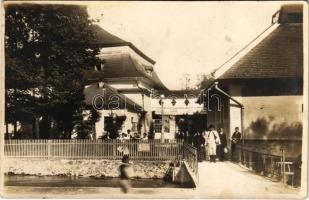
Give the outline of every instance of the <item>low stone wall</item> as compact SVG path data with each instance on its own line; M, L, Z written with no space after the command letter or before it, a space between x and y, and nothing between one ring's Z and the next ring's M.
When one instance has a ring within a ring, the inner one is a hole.
M121 161L115 160L41 160L19 159L7 159L4 165L6 174L32 175L45 176L54 175L73 176L96 177L118 177L119 173L118 169ZM140 161L133 162L134 176L136 178L163 178L169 166L169 162L162 162Z

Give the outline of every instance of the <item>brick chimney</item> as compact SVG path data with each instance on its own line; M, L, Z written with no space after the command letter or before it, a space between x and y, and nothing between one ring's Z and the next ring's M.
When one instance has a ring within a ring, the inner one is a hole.
M282 6L279 12L279 16L278 23L281 24L299 24L303 23L303 5L301 4L288 4Z

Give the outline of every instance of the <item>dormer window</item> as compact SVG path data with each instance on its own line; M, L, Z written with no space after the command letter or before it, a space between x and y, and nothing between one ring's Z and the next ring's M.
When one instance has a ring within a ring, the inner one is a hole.
M145 66L145 70L148 75L151 76L152 76L153 68L152 66Z
M97 83L98 88L103 88L104 87L104 83L102 82L98 82L100 83Z
M148 70L146 70L146 73L151 76L152 76L152 71Z
M103 60L102 60L99 65L94 66L94 70L97 71L103 71L103 70L105 66L105 62L107 61Z

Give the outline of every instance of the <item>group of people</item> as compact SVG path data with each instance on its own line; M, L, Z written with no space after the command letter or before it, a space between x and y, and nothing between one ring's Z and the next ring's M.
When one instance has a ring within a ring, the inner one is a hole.
M227 146L228 144L226 135L223 128L219 128L217 132L214 126L210 125L207 130L201 133L196 133L192 139L193 145L198 149L199 155L198 157L200 162L204 156L201 154L205 153L210 158L210 162L216 162L217 156L221 162L225 160L225 155L227 152ZM131 191L131 185L130 180L134 175L133 165L130 161L128 152L123 155L122 161L119 167L120 188L122 192L127 193ZM241 134L236 126L235 131L232 135L231 140L232 146L231 144L232 161L233 159L233 155L236 149L236 145L240 142ZM120 138L127 139L139 139L148 138L146 133L143 138L139 138L137 134L132 135L129 129L126 134L121 134Z
M118 135L116 139L125 140L130 140L128 139L135 140L148 140L148 136L147 133L145 133L141 136L139 133L135 132L133 132L129 129L128 128L127 132L124 132ZM102 138L104 140L106 140L111 139L109 134L107 131Z
M228 146L228 144L226 135L223 128L219 128L217 132L214 126L210 125L207 130L206 130L201 133L199 133L199 132L195 134L192 140L193 145L197 148L198 152L198 160L201 161L207 157L209 158L210 162L216 162L217 157L220 161L224 161L228 152L227 144ZM231 140L231 160L235 159L235 155L236 146L240 141L241 137L241 133L239 131L239 127L235 127L235 131L232 135Z

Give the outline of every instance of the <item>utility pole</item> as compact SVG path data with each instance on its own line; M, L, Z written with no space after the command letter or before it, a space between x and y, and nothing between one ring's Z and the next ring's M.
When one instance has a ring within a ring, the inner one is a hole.
M161 142L163 143L165 138L164 137L164 119L163 121L164 112L163 103L164 105L163 99L166 97L163 95L164 94L160 95L161 109Z
M181 80L184 86L185 91L186 90L189 90L190 88L191 75L189 74L183 74L183 76L182 80Z

